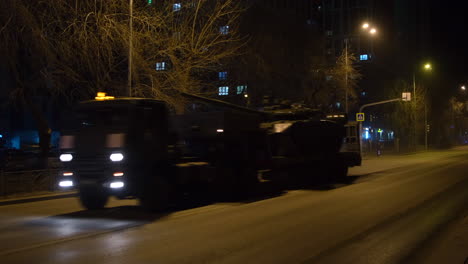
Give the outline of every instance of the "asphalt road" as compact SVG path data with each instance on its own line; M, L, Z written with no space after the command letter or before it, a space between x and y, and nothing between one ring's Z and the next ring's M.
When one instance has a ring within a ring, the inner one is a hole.
M468 208L468 147L450 151L426 153L406 156L374 158L366 160L363 167L350 169L350 184L341 184L326 188L318 186L305 190L291 190L237 203L217 203L176 209L163 214L150 214L140 211L135 202L112 200L107 209L100 211L83 211L75 198L68 198L12 205L0 206L0 260L1 264L18 263L229 263L462 263L468 255L468 247L453 251L448 256L440 251L436 258L431 254L437 250L436 244L444 230L460 217Z

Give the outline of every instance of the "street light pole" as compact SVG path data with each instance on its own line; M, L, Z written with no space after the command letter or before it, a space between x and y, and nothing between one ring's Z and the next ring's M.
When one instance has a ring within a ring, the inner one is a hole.
M424 128L425 134L425 149L427 152L428 146L428 136L427 119L427 102L425 102L425 124Z
M128 85L127 90L128 88L127 94L130 98L132 95L132 63L133 57L132 59L133 47L133 0L129 0L129 29L130 33L129 40L128 69Z
M418 141L417 138L417 116L418 118L417 111L417 106L416 97L417 99L416 90L416 85L415 72L413 72L413 96L414 112L413 110L414 118L414 139L415 149L417 150Z
M348 38L345 38L345 111L347 115L348 113Z

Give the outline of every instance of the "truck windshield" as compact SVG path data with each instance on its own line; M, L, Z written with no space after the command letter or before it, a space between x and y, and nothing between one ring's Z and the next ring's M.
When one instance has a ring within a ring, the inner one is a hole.
M106 108L98 108L82 110L78 111L77 115L78 121L78 125L81 127L106 127L111 128L128 127L129 118L129 112L128 108L120 107L108 107Z

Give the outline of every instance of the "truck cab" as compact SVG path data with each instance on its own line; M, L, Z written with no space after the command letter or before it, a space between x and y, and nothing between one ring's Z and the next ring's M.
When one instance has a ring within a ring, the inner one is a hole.
M140 191L145 183L145 177L140 177L152 169L152 166L159 166L162 171L170 158L168 152L168 117L167 108L164 102L156 100L132 98L124 98L122 99L108 99L87 101L79 103L74 112L75 126L72 131L63 135L60 140L60 159L63 165L63 169L59 176L59 185L64 188L74 186L78 188L81 201L85 207L92 209L102 207L110 194L122 198L140 196Z

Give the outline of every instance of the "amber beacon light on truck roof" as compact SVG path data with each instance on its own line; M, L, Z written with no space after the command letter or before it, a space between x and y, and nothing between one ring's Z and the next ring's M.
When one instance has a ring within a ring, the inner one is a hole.
M114 96L107 96L106 93L102 92L98 92L96 98L95 96L95 100L111 100L115 98Z

